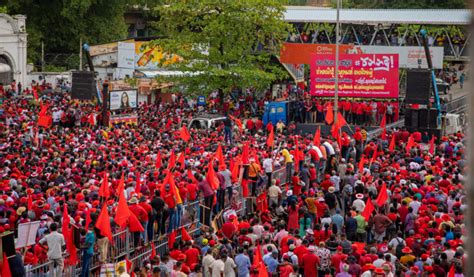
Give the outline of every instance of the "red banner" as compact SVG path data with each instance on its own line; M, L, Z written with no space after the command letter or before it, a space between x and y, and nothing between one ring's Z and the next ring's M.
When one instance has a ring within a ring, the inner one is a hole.
M338 97L369 98L398 98L399 89L398 88L399 66L398 54L341 54L339 62L339 76ZM313 54L310 67L311 71L311 95L325 97L333 97L335 93L335 55L323 55Z

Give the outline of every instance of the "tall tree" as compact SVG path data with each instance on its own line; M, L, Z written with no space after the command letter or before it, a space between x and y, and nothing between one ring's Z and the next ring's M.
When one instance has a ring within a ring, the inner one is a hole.
M271 63L271 58L279 53L280 46L287 34L290 25L283 21L286 1L280 0L254 0L224 1L206 0L176 1L168 0L162 5L158 5L155 9L160 19L154 24L164 38L155 40L150 43L150 47L161 47L164 52L177 54L179 61L174 63L161 63L166 69L182 71L183 75L167 79L186 86L190 92L208 93L212 91L228 92L235 87L253 87L258 89L266 87L276 80L287 74L277 63ZM164 59L170 59L165 54Z

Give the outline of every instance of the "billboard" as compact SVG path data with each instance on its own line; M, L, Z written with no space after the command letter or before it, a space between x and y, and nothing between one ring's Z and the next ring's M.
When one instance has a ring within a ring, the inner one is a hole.
M150 46L148 42L138 41L135 44L135 54L134 58L135 60L135 69L143 69L154 70L158 69L164 65L175 63L179 60L179 57L175 55L170 55L163 52L161 47L157 45Z
M421 68L427 68L426 55L423 47L415 46L385 46L351 45L345 44L340 46L339 50L341 54L398 54L399 58L399 67L413 69L419 68L418 62L421 61ZM336 46L333 44L313 44L291 43L284 43L280 52L280 60L282 63L295 64L309 64L311 61L311 57L313 54L324 55L335 55ZM437 69L442 69L444 54L443 47L429 47L430 53L433 63L433 67Z
M121 68L134 69L135 59L135 43L133 42L118 42L118 52L117 63L117 67Z
M131 108L137 108L137 90L133 90L132 89L128 90L120 90L110 91L110 111L117 110Z
M121 123L129 124L133 125L137 125L138 123L138 115L134 114L121 114L119 115L111 115L109 119L109 127L113 127L113 125Z
M397 54L341 54L339 62L339 76L338 97L369 98L398 98L399 89L398 91L399 63ZM312 56L310 68L310 88L311 95L323 97L333 97L335 93L335 56L330 54L321 55L315 54Z

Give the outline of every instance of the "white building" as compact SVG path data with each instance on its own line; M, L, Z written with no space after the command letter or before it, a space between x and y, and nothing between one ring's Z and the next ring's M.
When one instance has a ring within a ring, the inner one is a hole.
M6 85L11 83L15 79L17 83L20 82L25 86L27 73L27 45L26 20L26 16L20 15L10 16L6 14L0 14L0 82Z

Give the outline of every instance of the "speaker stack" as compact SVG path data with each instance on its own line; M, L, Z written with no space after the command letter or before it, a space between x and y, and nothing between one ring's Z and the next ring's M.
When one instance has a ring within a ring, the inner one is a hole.
M95 93L96 88L95 77L95 73L88 71L72 71L72 80L71 95L72 99L83 100L92 100Z

